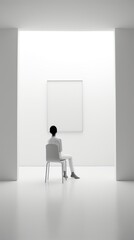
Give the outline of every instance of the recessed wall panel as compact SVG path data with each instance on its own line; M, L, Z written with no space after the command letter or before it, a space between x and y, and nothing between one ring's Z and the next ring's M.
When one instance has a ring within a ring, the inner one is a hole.
M49 129L51 125L53 125L57 126L58 130L58 132L82 132L83 130L83 96L82 85L83 85L81 80L72 81L68 80L58 81L54 81L50 80L52 81L47 81L47 128Z

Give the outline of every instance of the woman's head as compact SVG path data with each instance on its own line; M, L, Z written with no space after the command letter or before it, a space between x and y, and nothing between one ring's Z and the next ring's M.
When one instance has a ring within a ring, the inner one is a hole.
M51 136L55 136L57 132L57 130L56 126L51 126L50 129L50 133L53 135Z

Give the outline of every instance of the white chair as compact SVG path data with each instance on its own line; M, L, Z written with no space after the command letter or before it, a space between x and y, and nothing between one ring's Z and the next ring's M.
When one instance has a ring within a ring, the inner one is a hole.
M50 163L54 162L59 163L60 163L62 168L62 183L64 182L63 171L64 168L63 167L64 164L66 164L66 159L62 159L61 161L59 154L58 147L56 144L47 144L46 147L46 163L47 161L46 166L45 181L46 182L48 178L49 181L49 177Z

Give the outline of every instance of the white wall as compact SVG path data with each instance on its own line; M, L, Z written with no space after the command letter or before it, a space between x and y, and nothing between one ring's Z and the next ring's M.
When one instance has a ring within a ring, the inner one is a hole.
M82 133L70 133L58 134L63 140L63 148L65 153L72 154L76 165L113 165L115 158L115 79L114 46L114 32L38 32L22 32L19 32L19 79L18 94L19 98L18 105L18 145L19 161L20 165L44 165L45 159L45 145L50 136L47 132L47 125L46 120L47 116L46 107L46 80L83 80L83 115L84 124Z
M17 51L18 33L16 29L0 29L0 180L17 180Z
M134 180L134 29L116 29L115 33L116 59L116 143L116 174L117 180Z

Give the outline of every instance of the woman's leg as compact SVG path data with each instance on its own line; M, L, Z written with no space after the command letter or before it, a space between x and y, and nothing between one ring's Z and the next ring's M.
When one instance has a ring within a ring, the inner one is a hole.
M75 171L74 170L73 161L71 156L68 157L69 165L71 173Z
M72 157L69 155L62 155L62 158L67 159L68 159L69 163L69 165L71 173L71 177L76 178L74 179L79 179L79 178L74 172L74 167Z
M63 161L63 177L68 178L67 173L67 165L66 161L67 160Z
M63 171L67 171L67 168L66 159L63 163Z
M68 159L71 173L71 177L76 178L74 179L79 179L79 178L74 172L74 168L73 161L71 156L68 156Z

